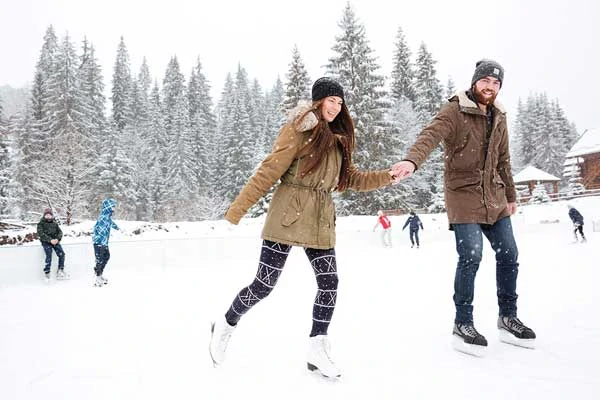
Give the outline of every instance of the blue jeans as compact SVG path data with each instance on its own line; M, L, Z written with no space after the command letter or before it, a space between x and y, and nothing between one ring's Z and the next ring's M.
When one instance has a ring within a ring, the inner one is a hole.
M64 269L65 254L60 244L53 245L48 242L41 242L45 253L45 262L44 273L49 273L51 268L52 252L54 250L58 258L58 269Z
M95 255L95 259L96 263L94 269L96 276L101 276L109 259L110 259L110 254L108 246L99 245L95 243L93 246Z
M487 237L496 255L496 278L499 315L516 317L517 311L517 303L516 283L518 272L518 251L512 229L510 217L505 217L491 225L485 224L453 224L456 242L456 248L459 258L456 271L454 286L454 300L456 308L456 323L473 323L473 311L474 283L476 274L482 258L482 248L483 244L482 233Z
M416 243L418 247L420 246L419 242L418 229L410 229L410 240L412 245L414 245L416 239Z

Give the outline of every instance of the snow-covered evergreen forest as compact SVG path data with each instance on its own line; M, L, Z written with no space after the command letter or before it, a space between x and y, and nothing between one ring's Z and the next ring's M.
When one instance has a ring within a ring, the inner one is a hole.
M285 113L303 99L309 99L311 83L319 77L309 75L299 49L291 43L289 68L277 78L273 87L266 88L249 76L241 64L220 83L212 83L204 73L200 55L191 69L184 71L175 55L168 61L164 77L155 76L144 58L138 71L133 69L125 39L118 42L113 66L102 66L96 57L93 42L85 38L59 37L51 25L43 38L36 67L32 77L29 99L17 114L4 115L0 101L0 217L35 219L44 207L51 206L67 221L96 216L100 199L109 196L118 200L118 218L152 221L198 220L219 218L266 154L285 119ZM409 47L401 27L394 38L394 54L375 54L370 46L367 31L351 6L347 5L339 22L339 31L325 65L325 74L339 80L346 92L346 100L356 125L357 145L354 161L360 169L384 169L399 161L420 130L436 113L441 105L456 89L450 76L443 85L438 76L434 57L423 42L414 53ZM567 119L557 100L549 100L545 94L531 94L519 105L511 134L514 170L529 163L560 177L565 154L577 138L575 126ZM423 168L410 180L393 187L368 193L347 192L336 197L339 214L373 214L379 209L415 208L439 211L443 208L443 154L440 148L433 153ZM268 207L269 194L251 210L251 215L261 215ZM381 56L393 59L392 71L383 71L377 61ZM223 86L218 99L211 99L211 88L214 84Z

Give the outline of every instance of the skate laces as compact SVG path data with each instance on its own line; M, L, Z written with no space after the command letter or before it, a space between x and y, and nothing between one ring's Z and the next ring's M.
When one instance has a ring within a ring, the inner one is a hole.
M223 326L221 331L219 335L219 341L220 345L224 348L226 348L229 340L232 335L233 331L233 327L229 328L226 325L229 325L225 322L226 326Z
M460 331L472 337L476 337L480 335L476 329L475 330L474 325L468 324L460 324L459 327Z
M506 317L505 323L509 328L510 329L518 332L521 333L527 328L525 326L518 318L514 317Z
M324 336L321 340L321 341L323 352L328 361L333 365L334 365L334 363L330 355L330 344L327 338L325 337Z

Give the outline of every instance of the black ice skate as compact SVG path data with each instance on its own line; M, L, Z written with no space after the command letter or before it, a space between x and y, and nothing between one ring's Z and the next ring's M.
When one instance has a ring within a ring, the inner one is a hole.
M453 330L453 348L458 351L461 352L479 357L484 357L487 347L487 341L483 335L479 334L472 323L460 324L462 323L455 323Z
M497 326L499 330L499 337L502 342L522 347L534 349L535 343L536 336L533 330L524 325L517 317L499 317L498 319Z

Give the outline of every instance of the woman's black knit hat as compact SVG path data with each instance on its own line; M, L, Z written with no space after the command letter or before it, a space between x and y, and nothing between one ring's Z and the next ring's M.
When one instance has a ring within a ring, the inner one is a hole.
M317 101L326 97L331 96L335 96L339 97L344 101L344 92L342 86L337 82L331 78L327 77L322 77L315 81L312 87L312 100Z

